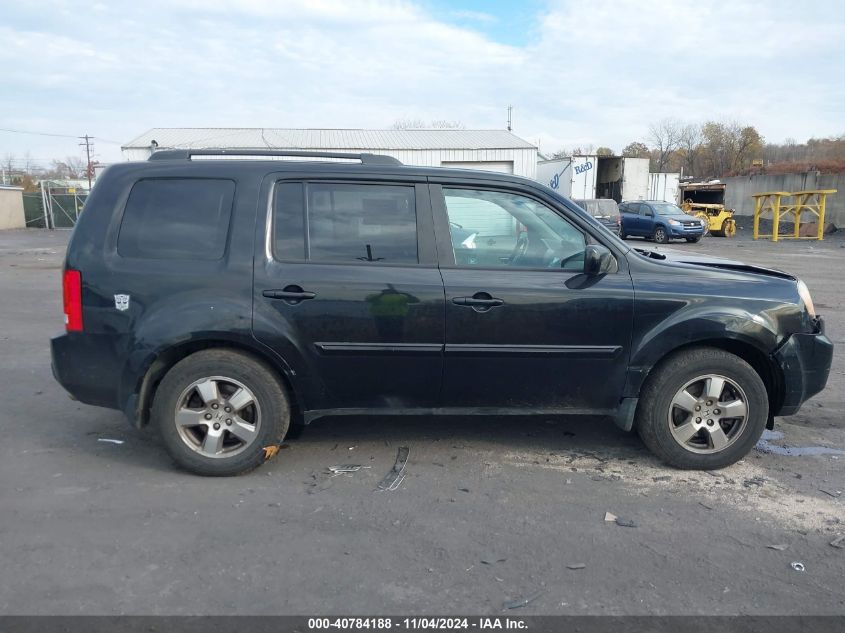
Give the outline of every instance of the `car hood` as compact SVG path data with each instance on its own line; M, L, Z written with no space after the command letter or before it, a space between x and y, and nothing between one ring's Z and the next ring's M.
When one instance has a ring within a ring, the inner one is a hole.
M679 221L686 222L692 221L699 222L701 218L699 218L685 214L679 214L681 215L660 216L662 217Z
M741 261L678 250L662 250L643 248L634 248L636 252L653 260L676 264L686 264L731 271L752 273L793 280L798 278L782 271L748 264Z

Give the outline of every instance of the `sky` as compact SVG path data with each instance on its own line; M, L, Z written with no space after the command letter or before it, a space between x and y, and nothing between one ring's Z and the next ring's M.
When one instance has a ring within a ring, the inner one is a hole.
M19 165L27 152L34 163L84 154L77 136L93 135L95 157L104 162L121 161L120 146L153 127L389 128L397 119L458 120L468 129L504 129L509 105L513 106L513 131L548 152L585 145L608 146L618 152L631 141L648 139L648 125L666 117L694 123L712 119L755 125L768 142L845 134L845 13L840 0L647 0L526 0L520 1L375 0L172 0L81 2L0 0L0 159L11 153Z

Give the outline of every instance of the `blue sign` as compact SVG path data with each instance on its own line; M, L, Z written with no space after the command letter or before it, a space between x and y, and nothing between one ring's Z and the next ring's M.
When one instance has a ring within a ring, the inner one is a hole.
M593 165L591 161L586 161L583 165L579 165L575 167L575 173L580 174L585 172L593 168Z

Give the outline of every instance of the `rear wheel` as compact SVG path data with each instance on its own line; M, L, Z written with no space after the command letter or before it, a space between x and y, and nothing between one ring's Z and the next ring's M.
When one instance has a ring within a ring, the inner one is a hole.
M153 407L153 419L158 425L168 452L180 466L198 475L223 476L240 474L253 469L272 456L288 430L290 419L288 400L283 386L276 378L272 368L250 356L236 351L219 349L197 352L177 363L165 376L157 390Z
M668 234L665 228L659 225L654 231L653 236L654 241L658 243L663 244L667 243L669 240Z
M654 370L644 389L638 406L636 423L639 434L648 448L665 462L682 469L711 469L725 467L744 457L759 440L768 418L768 394L761 378L749 364L733 354L715 348L701 348L679 352Z

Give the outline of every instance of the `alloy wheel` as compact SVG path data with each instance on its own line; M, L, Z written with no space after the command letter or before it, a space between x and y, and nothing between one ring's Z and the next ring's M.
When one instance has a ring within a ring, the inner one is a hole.
M230 457L242 452L258 438L261 421L260 406L254 394L247 386L232 378L221 376L212 376L199 379L187 387L178 398L174 419L179 436L188 447L204 456L213 458Z
M736 382L725 376L714 374L707 374L695 378L687 383L677 391L670 404L668 416L669 427L673 437L683 448L694 453L707 454L718 453L734 443L741 435L749 420L748 400L744 391Z

